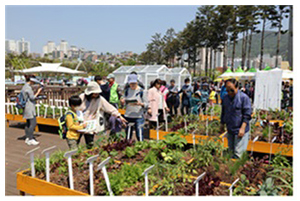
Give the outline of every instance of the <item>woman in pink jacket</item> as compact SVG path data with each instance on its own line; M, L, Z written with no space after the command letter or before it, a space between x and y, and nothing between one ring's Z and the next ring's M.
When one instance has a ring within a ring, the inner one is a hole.
M161 81L160 79L156 79L151 86L151 87L148 91L148 100L149 106L151 109L151 116L152 117L148 118L151 126L152 128L157 126L156 124L158 119L160 122L164 121L164 118L166 114L166 111L169 111L165 100L160 90L161 85ZM159 116L158 118L158 114L159 112Z

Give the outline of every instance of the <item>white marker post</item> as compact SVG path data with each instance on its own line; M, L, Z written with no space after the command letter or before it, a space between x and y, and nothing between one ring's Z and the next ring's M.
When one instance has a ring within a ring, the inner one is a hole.
M86 163L89 163L89 168L90 184L90 195L93 196L94 194L94 188L93 173L93 161L96 160L99 155L94 155L96 156L93 156L87 159Z
M55 118L55 106L51 106L53 114L52 115L54 120Z
M195 150L196 147L196 143L195 134L196 130L195 129L192 133L193 137L193 144Z
M73 176L72 165L72 154L73 156L76 152L77 154L77 148L76 150L72 150L65 153L64 156L65 157L69 158L68 159L68 165L69 177L70 189L74 190Z
M157 116L157 129L156 127L157 135L157 141L159 141L159 117L160 113L159 113L155 116Z
M239 178L235 180L229 188L230 194L231 197L232 195L232 190L234 186L239 180Z
M14 114L14 110L13 105L14 107L15 103L10 103L12 114Z
M40 104L36 104L37 110L37 116L40 116L40 107L41 105Z
M270 147L270 151L269 164L271 163L272 147L272 143L273 144L277 137L276 136L272 139Z
M7 110L7 114L10 114L9 105L9 103L5 103Z
M168 132L168 116L171 114L165 114L165 123L166 121L165 126L166 132Z
M49 148L43 150L42 153L43 155L45 152L46 160L46 181L49 182L50 182L50 152L54 150L56 147L57 146L53 146Z
M141 124L141 126L140 124L138 130L139 128L139 135L140 141L144 141L142 140L143 132L142 134L142 129L144 125L145 124Z
M58 106L58 108L60 111L60 116L64 115L63 114L63 110L62 112L63 107L62 106Z
M47 110L49 106L48 105L44 105L45 107L45 111L44 118L47 118Z
M127 140L130 140L130 136L132 127L136 124L134 123L128 123L128 129L127 136Z
M31 170L31 176L34 177L35 177L35 173L34 158L34 152L38 150L40 147L37 147L27 152L25 155L26 157L29 153L30 154L30 158Z
M195 185L195 196L199 196L199 181L205 176L206 172L203 173L199 176L198 177L194 182L193 184Z
M106 169L105 165L108 163L111 157L109 157L106 159L98 165L97 170L103 169L102 170L102 172L104 176L107 188L109 192L110 196L113 196L113 194L110 184L108 175Z
M252 142L251 149L251 156L253 153L253 149L254 143L258 140L259 136L256 136Z
M187 134L187 121L186 120L187 116L184 116L184 121L185 131Z
M13 104L15 105L16 114L19 115L19 111L17 107L16 106L17 103Z
M148 172L153 169L153 167L156 165L153 165L151 166L145 170L142 174L143 175L145 175L145 196L149 196L149 192L147 191L149 191L148 186Z

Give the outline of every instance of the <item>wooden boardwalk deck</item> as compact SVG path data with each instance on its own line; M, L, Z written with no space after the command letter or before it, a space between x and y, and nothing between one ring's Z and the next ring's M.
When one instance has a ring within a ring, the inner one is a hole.
M19 191L16 188L16 173L21 170L25 169L29 167L29 156L25 156L26 152L34 148L36 146L29 146L25 144L24 139L19 139L25 135L24 128L24 123L16 122L11 122L9 127L5 127L5 195L19 195ZM67 143L63 140L59 138L59 136L56 132L57 128L54 127L40 126L40 132L36 133L35 131L35 137L40 143L40 152L44 149L51 146L56 145L58 149L64 150L68 149ZM84 144L84 138L82 138L81 143Z

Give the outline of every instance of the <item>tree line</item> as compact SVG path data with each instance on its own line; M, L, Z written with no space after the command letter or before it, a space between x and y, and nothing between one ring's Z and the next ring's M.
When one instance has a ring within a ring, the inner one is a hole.
M250 60L253 56L251 53L252 35L257 33L261 33L260 61L259 66L260 71L263 67L263 62L265 30L269 23L271 29L276 29L275 33L277 37L276 61L275 66L278 66L278 60L280 45L280 39L281 35L286 34L289 30L283 30L283 26L282 22L284 18L288 18L291 10L293 6L279 5L220 5L216 6L206 5L198 8L194 19L187 23L183 30L176 33L173 28L168 29L164 36L160 33L155 33L151 38L151 42L147 44L146 51L142 52L139 57L139 61L145 64L165 64L172 67L176 66L183 66L183 62L188 62L188 68L193 69L193 74L196 75L196 64L200 61L199 52L201 48L205 48L205 65L204 74L200 71L200 75L210 76L216 67L216 56L213 61L213 56L219 51L223 52L223 73L230 67L233 72L236 45L239 37L242 37L242 56L241 67L247 70L250 68ZM228 46L232 46L232 51L229 56ZM227 63L227 58L231 58L230 64Z

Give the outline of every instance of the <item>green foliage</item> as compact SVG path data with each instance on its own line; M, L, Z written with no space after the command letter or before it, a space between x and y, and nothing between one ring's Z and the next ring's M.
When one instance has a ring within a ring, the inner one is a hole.
M257 193L261 196L265 196L269 195L274 196L278 195L278 186L277 188L274 184L274 182L272 178L267 178L265 182L261 185L259 185L259 191Z
M236 183L236 188L234 188L233 193L233 195L255 195L256 193L255 189L253 187L249 187L250 183L249 181L243 173L240 177L240 181L238 181L237 185Z
M248 156L247 152L244 152L241 158L235 161L235 162L233 166L229 166L229 171L232 176L234 176L241 166L242 167L248 160Z
M168 147L172 149L173 148L183 148L186 144L187 146L187 142L185 138L181 138L178 134L172 133L165 135L165 139L163 141Z
M137 153L136 150L132 147L126 147L125 151L122 152L129 158L130 158L134 157Z

